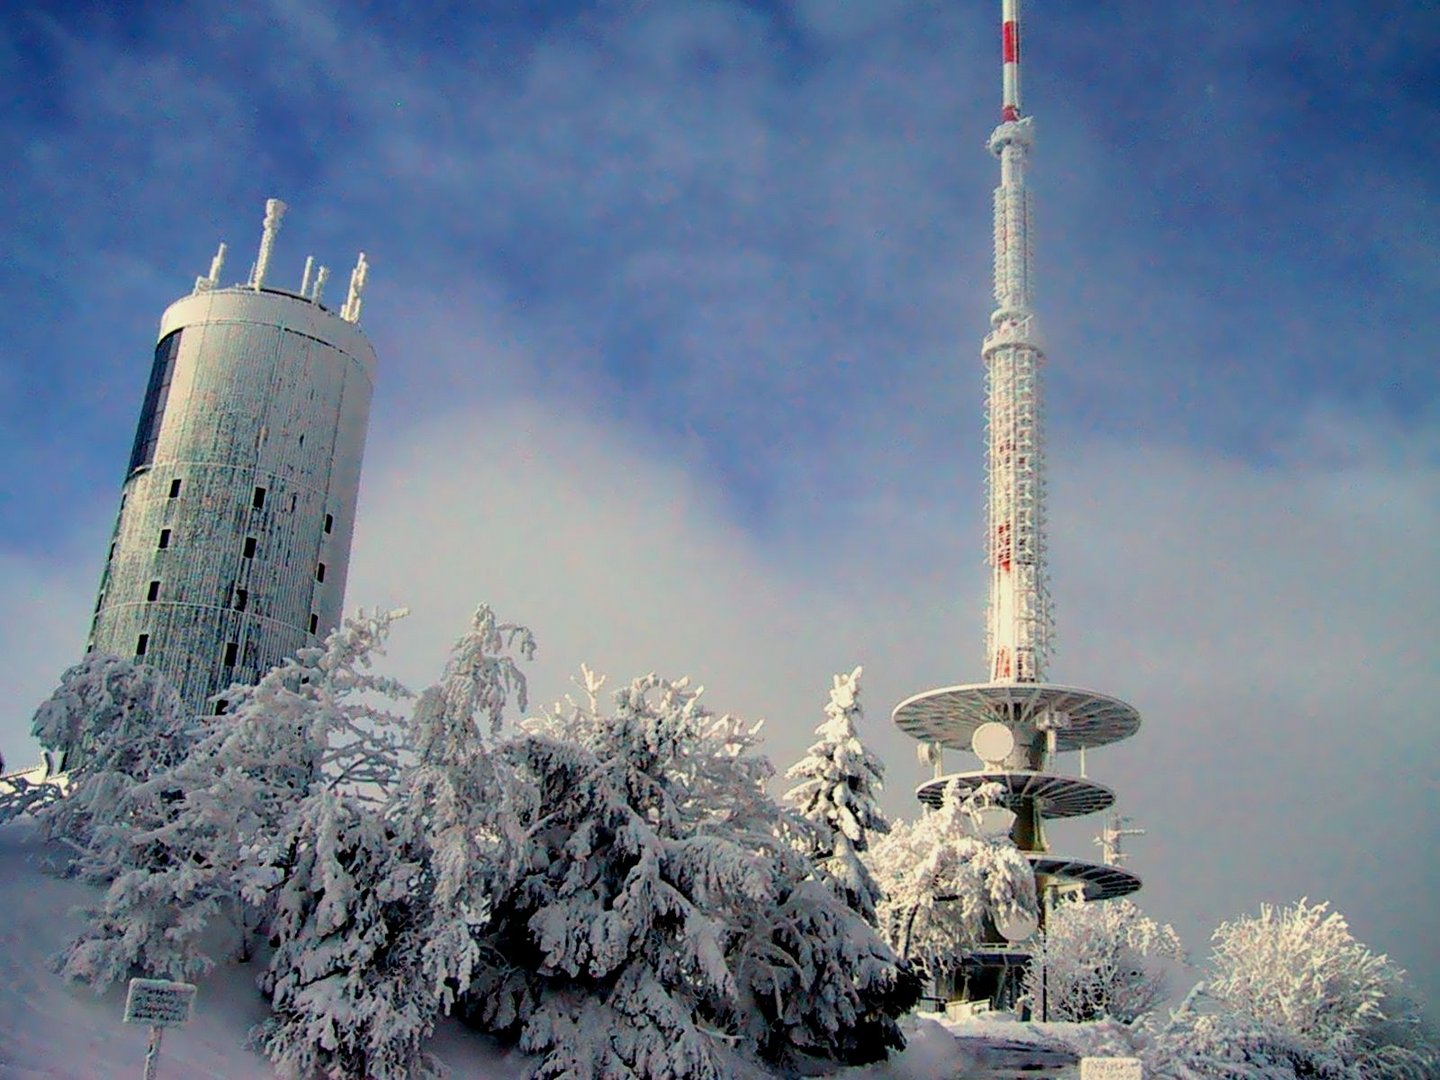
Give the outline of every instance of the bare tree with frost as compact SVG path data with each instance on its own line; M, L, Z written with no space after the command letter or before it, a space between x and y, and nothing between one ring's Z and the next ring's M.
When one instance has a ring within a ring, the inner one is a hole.
M976 823L979 813L999 796L999 784L985 784L967 796L956 780L946 787L942 806L913 823L893 822L890 833L872 846L869 864L884 896L876 911L879 931L904 960L918 962L932 979L952 971L964 950L984 940L988 925L1038 913L1033 872L1024 856L1008 837L992 838L981 835Z
M598 698L602 680L585 670L583 702L559 706L507 747L535 799L525 810L526 843L515 882L496 899L484 946L493 957L467 989L469 1019L485 1029L512 1036L537 1057L536 1080L595 1080L622 1076L653 1080L699 1080L729 1075L729 1054L781 1062L808 1056L870 1061L903 1042L894 1018L912 1004L919 989L872 930L825 885L813 880L809 863L786 842L787 814L765 793L770 764L753 753L757 727L707 711L686 681L641 678L615 694L613 712L602 711Z
M1025 973L1025 993L1037 1012L1043 998L1047 1019L1061 1021L1088 1021L1109 1018L1130 1024L1167 1000L1169 980L1161 962L1185 963L1186 953L1173 927L1153 921L1128 899L1088 902L1079 899L1060 902L1048 915L1046 927L1036 940L1038 952Z
M873 924L880 891L861 856L869 849L871 835L888 833L889 824L876 800L883 785L884 765L858 738L857 727L863 717L860 695L861 667L857 666L847 675L835 674L824 721L816 730L819 740L808 749L806 757L787 771L786 779L798 782L783 796L814 828L808 854L836 884L848 904Z

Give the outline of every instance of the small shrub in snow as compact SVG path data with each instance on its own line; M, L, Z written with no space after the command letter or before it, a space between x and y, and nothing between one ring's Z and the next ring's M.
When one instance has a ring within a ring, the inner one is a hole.
M1436 1049L1419 1028L1418 1013L1405 997L1403 974L1385 955L1375 953L1352 936L1345 918L1324 904L1311 905L1304 899L1282 910L1263 904L1260 914L1225 922L1214 933L1209 992L1232 1014L1258 1025L1288 1033L1319 1053L1332 1054L1354 1066L1360 1076L1395 1078L1421 1075L1437 1066Z
M1168 992L1166 973L1155 961L1185 962L1185 951L1173 928L1150 919L1128 899L1095 902L1064 901L1048 913L1047 926L1038 939L1039 951L1025 973L1025 993L1037 1017L1043 1004L1046 1018L1053 1021L1090 1021L1109 1017L1129 1024L1164 1002Z

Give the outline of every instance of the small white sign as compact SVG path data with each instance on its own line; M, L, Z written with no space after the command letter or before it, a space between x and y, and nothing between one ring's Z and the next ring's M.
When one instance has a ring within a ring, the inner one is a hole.
M181 1026L190 1019L196 989L195 985L164 980L134 978L130 980L124 1015L124 1022L149 1024L153 1027Z
M1143 1080L1142 1063L1139 1058L1083 1057L1080 1062L1080 1080Z

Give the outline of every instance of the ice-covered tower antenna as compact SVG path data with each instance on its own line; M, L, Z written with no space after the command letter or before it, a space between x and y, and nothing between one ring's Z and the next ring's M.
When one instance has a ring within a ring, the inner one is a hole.
M287 208L285 203L278 199L271 198L266 200L266 210L261 241L256 263L252 275L251 285L257 292L262 289L277 236L283 216Z
M339 313L341 318L352 323L358 322L362 304L363 293L368 275L368 265L364 252L360 252L351 276L347 298Z
M997 304L982 351L986 368L988 516L987 553L991 574L987 622L987 668L992 681L1042 682L1051 650L1052 615L1046 566L1044 498L1045 492L1040 373L1045 359L1033 313L1032 209L1024 178L1032 135L1032 121L1020 113L1020 43L1019 0L1002 0L1002 121L990 137L990 149L1001 161L1001 181L994 193L994 293Z

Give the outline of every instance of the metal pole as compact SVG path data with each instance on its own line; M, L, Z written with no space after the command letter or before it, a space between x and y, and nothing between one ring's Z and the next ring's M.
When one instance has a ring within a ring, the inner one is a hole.
M163 1028L159 1026L151 1026L144 1065L143 1080L155 1080L156 1074L156 1068L163 1032Z

